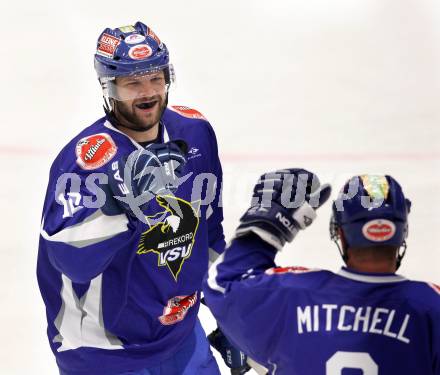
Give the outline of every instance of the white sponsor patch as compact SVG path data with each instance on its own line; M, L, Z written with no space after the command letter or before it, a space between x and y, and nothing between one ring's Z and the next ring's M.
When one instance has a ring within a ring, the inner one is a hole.
M125 42L128 44L137 44L142 42L145 40L145 36L144 36L140 34L130 34L132 35L128 35L125 39Z
M372 220L363 225L362 231L363 235L369 240L376 242L384 242L388 240L393 237L396 231L396 228L394 223L388 220L382 219L378 219L376 220Z

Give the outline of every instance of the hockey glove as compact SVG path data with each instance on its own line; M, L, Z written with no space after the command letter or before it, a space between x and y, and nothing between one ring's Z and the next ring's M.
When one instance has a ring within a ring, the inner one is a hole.
M211 346L217 350L221 355L226 364L231 370L231 375L239 375L244 374L250 370L250 366L247 364L246 360L247 358L245 354L238 349L233 346L219 328L218 328L208 335L208 340Z
M183 176L183 168L186 162L187 144L183 141L170 141L170 142L158 144L154 143L149 145L144 149L136 150L126 157L122 157L112 162L109 166L108 175L109 179L108 190L112 196L107 201L103 209L106 214L114 214L124 212L139 218L143 217L142 211L150 201L158 195L172 195L177 190L178 186L186 180Z
M236 231L236 238L252 232L256 234L265 241L273 246L280 251L286 242L291 242L300 229L304 229L310 225L316 217L315 210L327 201L331 193L331 186L327 184L321 185L317 176L307 170L292 168L269 173L262 175L254 188L251 206L241 218L240 223Z

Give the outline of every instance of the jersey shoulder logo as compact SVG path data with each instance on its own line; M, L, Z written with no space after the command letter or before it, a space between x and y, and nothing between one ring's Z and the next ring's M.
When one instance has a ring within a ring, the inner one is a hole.
M197 119L201 119L207 121L203 114L196 110L185 106L170 106L169 108L175 112L187 118Z
M112 159L116 154L117 148L115 143L109 134L103 133L97 133L99 134L90 135L79 140L75 148L76 158L77 156L76 162L82 169L89 170L100 168Z
M278 267L270 268L264 272L268 275L277 275L289 273L298 274L320 271L320 269L310 269L305 267L297 266L292 266L290 267Z
M145 217L148 221L157 222L142 234L138 247L137 254L147 254L152 252L158 255L158 267L167 266L173 277L176 282L181 271L184 261L190 257L199 223L199 217L200 201L193 202L189 202L171 195L157 196L156 201L165 210L154 215Z

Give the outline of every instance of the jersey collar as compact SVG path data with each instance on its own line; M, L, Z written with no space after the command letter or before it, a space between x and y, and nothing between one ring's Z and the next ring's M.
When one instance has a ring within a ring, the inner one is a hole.
M406 281L407 279L405 277L392 273L368 273L356 271L349 269L343 266L338 273L338 275L352 280L369 283L389 283Z

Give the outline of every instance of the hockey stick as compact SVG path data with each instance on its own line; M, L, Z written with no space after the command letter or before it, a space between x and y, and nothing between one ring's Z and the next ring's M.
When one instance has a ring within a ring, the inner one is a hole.
M269 374L269 370L249 357L247 357L247 364L259 375L267 375Z

